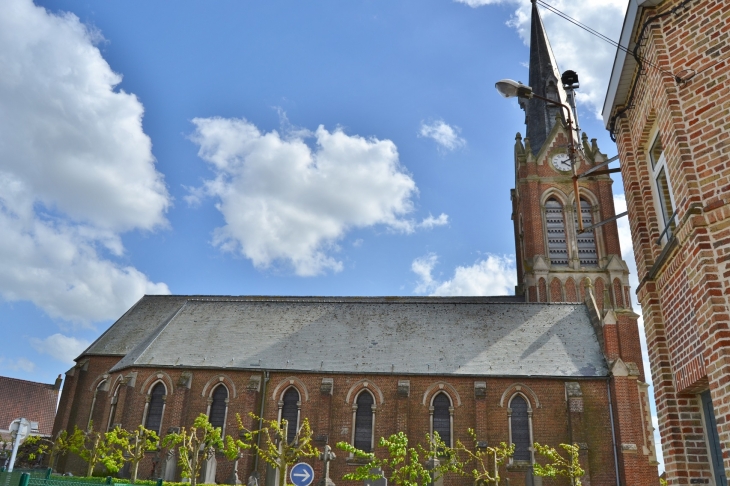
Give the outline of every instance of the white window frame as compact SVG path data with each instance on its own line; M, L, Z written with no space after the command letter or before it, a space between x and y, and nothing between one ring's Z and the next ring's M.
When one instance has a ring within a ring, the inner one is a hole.
M656 133L652 139L648 149L649 158L648 163L652 181L651 183L654 206L656 212L658 216L657 220L660 234L664 233L659 243L663 246L668 242L671 235L670 231L664 232L667 226L672 221L670 220L677 208L666 162L664 146L659 133ZM668 209L665 216L658 180L663 171L669 194L671 206L671 213ZM657 142L662 143L662 150L658 160L654 161L653 154L653 149Z
M147 426L146 422L149 410L150 403L151 399L151 393L154 387L159 383L163 385L165 393L162 397L163 403L161 415L160 420L160 429L157 431L158 435L162 435L163 424L165 413L166 403L166 399L168 395L167 390L167 386L162 379L158 379L151 384L148 389L146 397L146 401L143 414L142 423L145 427Z
M434 425L433 421L435 408L433 404L434 399L440 394L444 394L448 398L450 403L449 410L450 426L449 437L449 441L446 445L449 447L453 447L454 441L454 411L455 409L453 400L451 396L443 390L441 389L434 394L431 398L430 402L429 411L430 416L429 420L430 426L430 435L433 441ZM440 438L445 442L446 442L443 437Z
M375 395L365 388L364 388L359 392L358 392L353 401L352 410L352 419L351 444L354 448L355 444L356 424L356 415L358 408L358 400L362 393L369 393L373 400L371 408L372 413L370 447L370 452L374 452L375 446L375 426L377 403ZM352 452L349 457L353 457Z
M110 399L110 408L107 426L107 432L111 431L114 424L112 420L116 418L116 414L118 407L119 394L121 390L122 383L118 383L115 388L113 393Z
M528 449L530 452L530 464L535 464L534 450L533 443L534 445L533 426L532 416L533 412L532 405L527 396L519 392L512 394L508 403L507 414L508 412L508 424L509 444L513 444L512 435L512 412L511 403L514 398L519 396L527 402L528 424L530 440L530 445ZM509 465L515 465L514 460L512 456L509 457Z
M207 408L206 415L210 418L210 414L212 406L213 400L213 394L216 389L221 386L225 388L227 393L227 396L224 402L225 404L224 420L221 429L221 438L225 437L226 428L228 411L229 409L230 391L226 385L221 382L212 387L209 394L207 401Z

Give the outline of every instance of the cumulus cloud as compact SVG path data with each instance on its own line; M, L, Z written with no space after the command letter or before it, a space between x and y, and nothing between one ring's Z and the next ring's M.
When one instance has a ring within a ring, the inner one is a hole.
M438 262L438 256L433 253L417 258L412 262L411 269L419 278L418 284L414 290L417 293L427 293L433 296L479 296L508 295L513 293L516 282L516 270L514 261L511 257L488 254L486 258L480 259L470 266L457 266L451 279L441 280L434 278L433 271Z
M85 340L75 338L56 333L44 339L34 338L30 340L32 347L39 353L48 355L59 361L69 365L89 346L90 342Z
M466 140L459 136L460 128L456 126L450 126L442 120L438 120L430 123L422 122L419 132L420 137L430 138L437 142L440 147L447 150L453 150L462 147L466 144Z
M22 371L28 373L32 373L36 368L36 364L26 358L22 357L15 359L8 359L0 356L0 368L5 368L14 371Z
M346 134L341 128L331 132L321 126L315 131L297 130L263 133L252 123L244 119L198 118L193 120L196 128L192 138L200 147L198 155L210 164L215 173L215 179L206 181L202 187L191 191L189 202L196 202L206 196L215 197L226 224L214 231L213 243L224 250L242 254L258 268L266 268L276 262L290 265L298 276L309 276L342 269L342 263L332 255L339 250L338 242L349 229L380 225L395 231L409 233L421 228L430 228L448 223L444 213L437 218L430 216L419 223L406 216L413 211L412 199L417 193L416 184L399 162L396 146L391 141ZM313 148L306 144L312 139Z
M161 174L156 171L149 138L142 129L143 106L135 96L116 89L121 79L103 58L95 43L101 40L100 34L87 28L72 14L54 15L26 0L7 0L0 21L0 131L0 255L0 294L7 300L30 300L54 317L83 322L116 317L144 293L169 293L166 285L152 283L139 270L115 263L110 257L124 254L120 233L134 229L151 230L166 224L165 213L171 202Z
M543 22L561 72L570 69L574 70L579 74L581 88L576 92L578 102L583 104L598 117L601 111L616 51L616 48L543 8L539 7ZM620 35L628 0L586 0L579 2L564 0L550 0L550 5L617 42ZM507 24L516 30L525 43L529 46L531 3L523 0L453 0L474 8L495 4L512 4L518 7Z

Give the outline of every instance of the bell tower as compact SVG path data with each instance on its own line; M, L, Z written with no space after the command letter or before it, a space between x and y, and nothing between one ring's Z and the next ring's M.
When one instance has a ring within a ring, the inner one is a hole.
M527 302L584 302L587 277L592 284L599 308L630 308L628 268L621 256L617 226L615 220L580 233L577 217L581 217L584 228L588 228L615 216L611 179L606 170L594 170L591 175L580 176L608 159L599 149L595 139L590 141L585 133L580 136L566 124L567 110L536 98L519 98L520 106L525 110L526 138L517 133L514 150L515 170L515 188L511 190L518 276L517 294L524 295ZM529 71L529 84L536 95L570 106L572 118L576 120L572 88L577 76L563 76L568 84L564 85L535 1L532 10ZM575 161L580 197L577 205L574 192L573 177L568 148L571 137L575 148Z

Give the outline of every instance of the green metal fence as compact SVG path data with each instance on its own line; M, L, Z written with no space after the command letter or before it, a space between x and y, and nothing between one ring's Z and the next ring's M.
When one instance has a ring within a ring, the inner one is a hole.
M42 469L16 469L12 472L0 471L0 486L17 486L20 484L20 480L23 473L27 473L30 478L37 478L46 479L50 477L51 469L44 468Z

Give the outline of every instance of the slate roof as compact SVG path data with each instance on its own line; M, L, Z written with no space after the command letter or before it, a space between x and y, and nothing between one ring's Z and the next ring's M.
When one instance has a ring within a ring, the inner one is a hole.
M8 431L12 421L19 418L25 418L39 424L38 431L40 435L51 436L56 412L60 385L60 380L55 384L46 384L0 376L0 431Z
M444 374L467 375L516 376L522 375L568 377L608 376L608 369L584 304L527 304L514 297L475 297L469 298L415 297L356 298L320 297L257 297L145 296L81 355L125 355L111 371L132 367L161 367L255 369L352 373Z

